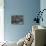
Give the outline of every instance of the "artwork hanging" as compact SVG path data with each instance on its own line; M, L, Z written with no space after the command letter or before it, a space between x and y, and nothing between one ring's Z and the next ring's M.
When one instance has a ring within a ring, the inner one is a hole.
M14 24L20 24L20 25L24 24L24 16L22 15L13 15L15 16L11 16L11 23Z

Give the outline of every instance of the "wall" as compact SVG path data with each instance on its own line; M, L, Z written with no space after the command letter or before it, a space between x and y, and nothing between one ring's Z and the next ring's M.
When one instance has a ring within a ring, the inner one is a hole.
M40 7L41 11L44 9L46 9L46 4L46 0L41 0L40 3ZM43 23L41 20L40 25L46 26L46 19L45 21L46 17L46 10L43 12L43 17L42 15L43 19Z
M36 17L36 16L35 12L39 11L40 7L40 0L5 0L4 3L5 1L4 12L4 23L5 21L4 25L4 29L5 33L4 31L5 35L4 33L5 37L5 40L10 41L17 41L21 38L25 36L30 30L31 32L32 24L32 19L33 21L34 17ZM24 17L24 25L15 25L11 24L11 16L14 15L23 15Z
M0 0L0 42L3 42L4 40L4 0Z

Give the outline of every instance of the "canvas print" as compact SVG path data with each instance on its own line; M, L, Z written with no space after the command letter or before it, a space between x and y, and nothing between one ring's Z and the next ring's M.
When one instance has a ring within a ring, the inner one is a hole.
M17 16L11 16L11 23L14 24L20 24L20 25L24 24L24 16L20 15L15 15Z

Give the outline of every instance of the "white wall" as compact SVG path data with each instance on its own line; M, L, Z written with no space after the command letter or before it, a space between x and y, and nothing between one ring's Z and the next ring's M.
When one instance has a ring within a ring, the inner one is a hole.
M46 9L46 0L40 0L40 7L41 11L44 9ZM43 14L43 22L40 23L41 25L46 26L46 11L44 11Z
M0 42L3 42L4 40L4 0L0 0Z

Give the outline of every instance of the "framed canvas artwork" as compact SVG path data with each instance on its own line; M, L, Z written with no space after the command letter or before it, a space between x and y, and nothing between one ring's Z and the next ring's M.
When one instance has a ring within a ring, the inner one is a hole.
M11 23L14 24L20 24L20 25L24 24L24 16L22 15L14 15L16 16L11 16Z

